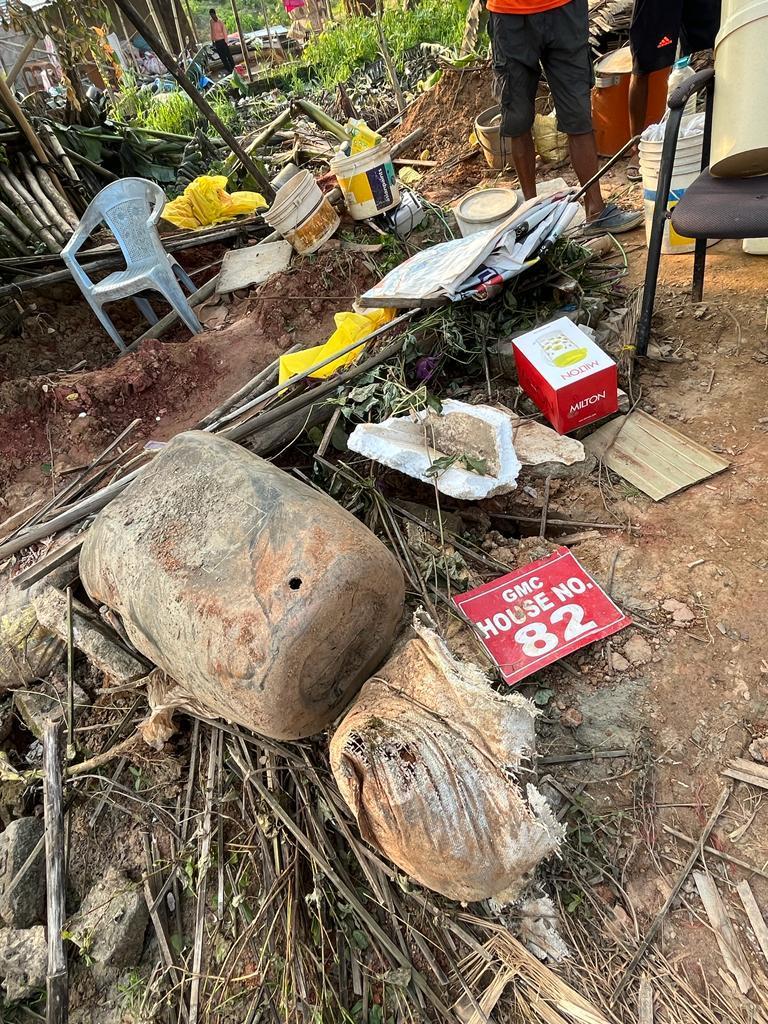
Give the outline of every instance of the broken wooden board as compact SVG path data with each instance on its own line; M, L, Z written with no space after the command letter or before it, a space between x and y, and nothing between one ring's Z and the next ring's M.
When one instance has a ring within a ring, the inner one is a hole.
M584 441L586 449L602 461L605 466L656 501L660 500L729 468L728 462L659 420L639 410L635 410L626 416L616 418L598 429Z
M722 775L768 790L768 767L742 758L735 758L730 761L727 767L722 770Z
M710 876L702 872L697 871L692 874L726 967L735 979L741 993L745 995L752 989L753 982L750 967L718 890Z
M225 254L216 288L216 294L225 294L241 289L248 288L266 281L272 275L288 268L293 250L289 242L281 240L229 251Z

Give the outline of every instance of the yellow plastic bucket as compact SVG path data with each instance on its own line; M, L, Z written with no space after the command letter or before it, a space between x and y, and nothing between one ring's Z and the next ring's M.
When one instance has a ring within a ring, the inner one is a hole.
M335 157L331 162L330 167L336 177L348 210L353 219L360 220L368 219L393 208L400 203L400 195L389 144L384 141L378 145L347 157Z

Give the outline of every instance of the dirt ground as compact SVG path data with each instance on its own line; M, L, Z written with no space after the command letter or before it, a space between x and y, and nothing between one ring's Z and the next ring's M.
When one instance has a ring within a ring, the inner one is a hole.
M624 898L604 890L619 931L636 942L664 902L691 846L667 832L670 827L696 840L727 781L720 773L730 758L745 756L752 740L768 733L768 651L765 604L768 538L764 525L768 503L768 347L767 320L768 263L742 253L739 243L721 242L709 250L704 302L694 306L688 297L692 256L663 259L653 332L668 354L664 361L642 361L635 367L631 392L638 405L729 460L728 471L657 504L607 473L552 481L547 515L621 526L618 530L591 529L571 550L635 620L635 626L545 670L522 689L541 703L540 754L554 760L546 769L559 785L546 791L566 811L570 802L597 829L611 828L616 872ZM72 346L69 326L89 314L70 292L38 304L47 347L28 350L24 366L18 351L0 350L0 473L3 514L13 513L49 487L52 476L85 462L135 417L143 418L134 440L165 439L190 425L297 340L310 345L329 335L334 311L346 309L372 278L370 270L335 254L309 259L211 316L217 326L190 342L181 331L164 342L146 342L136 353L116 361L90 322L87 339ZM752 873L707 853L704 859L720 887L756 975L764 970L733 885L746 876L760 904L768 906L768 810L756 788L737 782L709 846L760 870ZM430 195L443 203L489 175L477 153L463 160L474 113L491 103L487 80L465 72L463 77L441 82L436 91L440 114L419 145L435 160L455 162ZM668 959L684 966L700 992L712 986L731 993L720 954L690 880L666 919L661 939ZM514 567L551 550L552 544L493 533L484 538L486 550ZM645 247L642 229L622 238L628 254L630 287L643 280ZM508 501L507 512L536 516L544 501L540 479ZM627 206L641 202L640 188L628 185L622 166L606 177L606 190ZM178 785L174 766L150 771L153 785ZM563 763L558 757L607 750L627 752L617 756ZM425 119L417 104L397 134L402 135ZM172 745L171 760L187 756L186 739ZM119 855L127 864L141 855L129 845ZM75 372L60 372L84 357L88 366ZM120 841L108 846L109 857L118 856Z

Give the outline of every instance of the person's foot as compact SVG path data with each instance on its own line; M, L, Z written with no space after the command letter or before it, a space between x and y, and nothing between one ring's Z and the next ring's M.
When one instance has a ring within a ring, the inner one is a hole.
M584 236L590 237L606 233L615 234L627 232L634 229L643 222L644 216L643 211L624 211L614 204L608 204L599 216L586 224L583 231Z

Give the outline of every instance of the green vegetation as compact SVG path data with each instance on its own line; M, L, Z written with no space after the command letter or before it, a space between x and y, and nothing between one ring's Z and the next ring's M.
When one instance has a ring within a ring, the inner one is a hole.
M270 25L289 25L288 16L280 0L266 0L262 3L252 0L248 4L240 2L238 6L242 28L245 33L266 28L264 16L265 12ZM211 3L210 0L192 0L190 7L200 40L205 41L209 38L209 8L215 7L219 16L224 22L230 32L236 32L237 28L229 0Z
M112 113L117 121L128 123L133 127L181 135L191 136L203 120L200 113L187 95L181 91L157 95L146 89L138 89L135 85L124 83L123 88L116 98ZM206 97L221 120L234 130L239 130L239 114L227 92L217 88L208 93Z
M330 28L309 43L303 52L302 63L310 66L326 88L332 88L348 79L356 68L374 61L380 56L378 34L375 18L355 15ZM386 38L397 66L402 69L405 51L423 42L434 43L450 47L456 46L461 40L467 8L467 0L424 0L410 11L397 6L386 9L383 16L383 25Z

